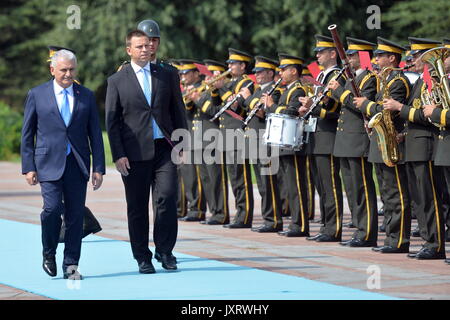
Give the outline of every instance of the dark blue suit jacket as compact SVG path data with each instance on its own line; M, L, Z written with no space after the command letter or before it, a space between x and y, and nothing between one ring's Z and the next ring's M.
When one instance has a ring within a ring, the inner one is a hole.
M91 152L93 160L93 172L105 173L104 147L94 94L88 89L75 83L73 84L74 98L74 105L71 119L67 128L60 113L54 92L53 79L30 90L26 99L22 132L21 154L22 158L22 174L32 171L37 171L38 181L56 181L63 175L65 167L67 142L71 143L72 151L83 174L88 181L89 178Z

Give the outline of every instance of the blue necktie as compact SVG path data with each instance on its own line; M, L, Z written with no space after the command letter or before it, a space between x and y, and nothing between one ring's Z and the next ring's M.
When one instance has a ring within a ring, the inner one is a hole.
M63 97L61 108L61 112L60 110L63 119L66 126L67 127L70 121L71 117L70 107L68 97L68 92L65 88L63 91L64 96ZM68 142L67 147L66 155L68 155L71 151L70 142L69 144Z
M151 107L151 94L152 94L150 85L148 77L151 75L148 75L149 71L147 69L143 68L143 72L144 70L143 77L144 94L150 107ZM164 137L159 127L154 119L154 117L152 117L153 134L153 138L155 139L162 138Z

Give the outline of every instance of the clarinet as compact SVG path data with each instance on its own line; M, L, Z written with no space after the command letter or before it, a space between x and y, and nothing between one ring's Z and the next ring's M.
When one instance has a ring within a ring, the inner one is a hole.
M322 95L316 98L310 108L305 114L302 118L305 120L307 120L310 115L319 104L324 98L328 93L330 90L331 89L327 88L322 92ZM335 79L337 81L344 73L346 69L346 67L344 67L344 68L340 70Z
M213 122L219 117L234 104L241 95L239 94L238 94L231 100L222 107L222 108L214 115L215 116L208 121ZM249 88L252 84L253 86L253 81L249 82L244 88Z
M246 118L243 123L242 129L245 129L248 125L251 120L259 110L263 107L263 103L259 102L251 111ZM276 89L280 84L282 80L281 77L272 87L270 91L266 94L269 96L271 96Z

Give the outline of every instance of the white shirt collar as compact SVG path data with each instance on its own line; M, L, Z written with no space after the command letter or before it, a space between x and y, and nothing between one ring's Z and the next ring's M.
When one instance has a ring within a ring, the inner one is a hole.
M54 78L53 83L53 85L55 94L61 94L64 89L64 88L59 85ZM68 92L68 94L73 96L73 83L72 85L66 88L65 88Z
M135 73L137 73L141 71L142 69L146 69L149 73L150 71L150 63L148 63L143 67L141 67L132 61L131 60L131 65Z

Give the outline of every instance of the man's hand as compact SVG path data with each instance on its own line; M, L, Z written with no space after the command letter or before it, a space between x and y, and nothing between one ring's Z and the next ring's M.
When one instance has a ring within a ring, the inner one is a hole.
M28 184L32 186L37 184L37 173L35 171L31 171L27 173L25 177Z
M403 104L391 98L389 98L383 100L383 105L384 109L391 111L400 111L402 108Z
M436 107L437 106L433 104L431 105L424 105L423 108L423 112L425 116L425 117L430 118L433 112Z
M331 80L328 84L327 87L332 90L335 90L340 86L339 82L335 80Z
M199 98L200 99L201 94L196 90L194 90L190 95L189 97L191 101L196 102L194 103L198 102Z
M365 97L354 97L353 102L353 103L357 108L361 108L363 103L365 102L363 101L369 100Z
M274 103L272 96L270 96L266 93L264 93L261 98L260 101L260 102L265 105L263 106L269 107L273 105Z
M115 162L116 168L123 176L128 176L129 172L127 171L130 169L130 165L127 157L123 157L121 158L120 158Z
M236 111L237 108L239 104L238 105L238 101L236 101L229 107L234 111ZM233 100L236 96L234 93L233 95L232 95L227 99L227 103Z
M103 176L102 174L97 172L93 172L92 175L92 182L93 190L95 191L101 187L103 180Z
M405 139L405 135L403 133L399 133L396 135L396 139L397 143L402 143Z
M303 96L305 97L299 97L299 101L303 104L302 105L299 109L300 110L302 108L306 108L306 112L310 108L313 102L311 98L309 97Z

